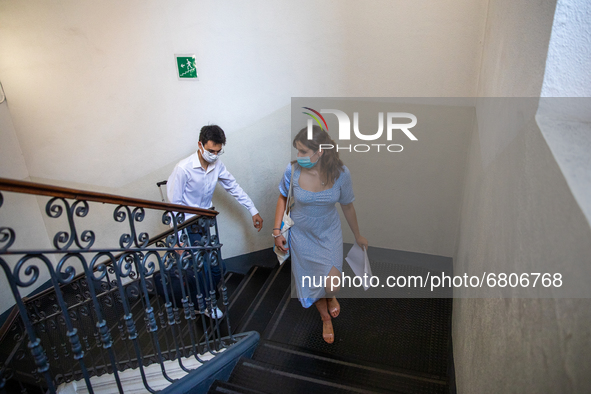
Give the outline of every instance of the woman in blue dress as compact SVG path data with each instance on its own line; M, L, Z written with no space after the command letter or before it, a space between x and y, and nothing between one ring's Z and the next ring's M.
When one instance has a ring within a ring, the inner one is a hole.
M336 207L338 201L359 246L367 248L368 242L359 232L355 209L353 205L354 197L349 170L339 158L338 152L334 149L320 149L321 143L336 146L327 133L318 126L313 126L313 139L307 140L307 128L302 129L294 139L293 145L297 150L297 161L288 164L279 186L280 194L277 203L273 233L276 247L283 251L289 249L291 258L293 272L297 287L297 296L305 309L315 304L323 322L323 338L328 343L334 343L334 332L331 319L337 317L340 312L340 306L335 296L338 288L331 289L331 277L336 276L341 277L343 261L343 247L340 217ZM280 231L281 223L289 191L292 168L292 163L294 168L292 194L295 198L295 204L290 211L294 224L289 231L289 244ZM324 277L328 277L325 284ZM319 285L322 277L323 283Z

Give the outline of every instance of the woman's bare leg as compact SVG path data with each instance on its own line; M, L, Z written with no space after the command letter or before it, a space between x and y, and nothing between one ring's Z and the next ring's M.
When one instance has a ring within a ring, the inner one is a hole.
M341 272L337 268L333 266L328 274L329 278L325 290L328 297L327 300L327 307L330 314L335 319L340 313L340 305L337 300L335 296L341 288L339 287L333 287L332 284L340 283L341 276ZM338 277L338 282L336 278L333 282L332 277Z

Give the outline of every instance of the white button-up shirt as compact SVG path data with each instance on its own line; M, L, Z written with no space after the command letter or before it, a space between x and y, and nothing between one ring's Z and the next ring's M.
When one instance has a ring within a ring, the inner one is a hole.
M219 159L214 164L209 164L207 170L202 167L199 159L198 152L180 161L175 167L167 182L167 193L168 199L171 203L200 208L210 208L212 205L212 199L214 192L216 183L218 183L241 204L246 207L252 216L256 215L258 211L249 197L238 184L234 178ZM195 216L187 214L185 219Z

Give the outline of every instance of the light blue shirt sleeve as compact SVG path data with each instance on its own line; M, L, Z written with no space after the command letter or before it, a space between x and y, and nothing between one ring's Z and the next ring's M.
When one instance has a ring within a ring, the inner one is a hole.
M343 166L344 170L341 174L339 178L340 182L340 194L339 203L342 205L347 205L353 202L355 199L352 186L352 182L350 173L347 167Z
M279 190L281 194L285 197L287 197L289 192L290 183L291 177L291 172L292 166L289 162L284 172L284 174L279 184Z

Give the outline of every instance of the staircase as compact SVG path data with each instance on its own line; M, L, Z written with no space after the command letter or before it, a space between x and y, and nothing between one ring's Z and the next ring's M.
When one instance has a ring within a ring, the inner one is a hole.
M257 330L261 335L261 340L252 358L241 358L227 381L215 381L209 389L210 393L444 393L454 393L453 362L451 355L451 298L386 298L374 299L340 298L341 314L333 320L335 343L327 344L322 338L322 323L315 308L304 309L296 298L291 298L291 269L289 260L281 266L275 264L274 255L269 253L245 274L230 272L225 275L225 282L230 296L228 308L234 334ZM138 339L148 363L156 361L152 347L151 334L141 322L145 319L141 298L132 307L138 329ZM138 367L129 340L114 326L114 346L119 362L124 368ZM189 328L183 320L177 337L182 353L190 348ZM9 381L6 387L9 391L26 388L28 392L38 392L32 381ZM112 372L107 363L94 362L98 375ZM161 344L175 342L166 329L158 332ZM101 358L99 346L87 349L89 359L97 361ZM229 335L224 318L218 326L221 337ZM80 331L82 338L92 338L91 332L86 333L83 324ZM175 359L175 354L164 351L162 356L167 360ZM63 292L66 298L77 295L68 287ZM198 342L204 342L203 332L197 324ZM52 358L54 369L61 360ZM374 269L379 269L379 264L372 262ZM78 374L74 373L73 379L81 379ZM345 274L352 274L345 265ZM408 270L408 266L400 266L402 270ZM68 368L62 370L66 378ZM158 298L152 289L154 300Z
M186 383L201 385L200 374L222 363L219 377L227 377L234 364L223 364L228 357L216 357L220 354L252 356L259 336L256 332L226 337L234 321L228 316L220 321L207 317L214 307L228 307L228 292L241 283L241 276L232 274L222 280L218 300L211 294L198 294L194 275L223 263L217 221L217 211L50 185L0 178L0 209L12 213L0 223L0 274L8 283L15 305L0 328L0 392L55 393L59 385L69 384L68 388L83 387L91 393L96 382L103 392L131 392L119 375L139 384L138 393L176 390L176 386L186 388ZM30 208L14 205L21 195L35 195L46 201L44 213L61 229L53 235L53 248L48 249L25 236L28 223L17 220ZM86 226L112 221L109 236L96 243L98 233ZM159 220L167 229L152 238L146 230L155 230ZM201 240L190 245L188 232L202 234ZM151 226L141 224L148 216ZM103 214L111 206L113 215ZM196 368L206 361L205 368ZM161 279L155 282L158 271ZM110 387L103 386L105 379Z
M112 385L108 392L124 392L118 373L135 369L141 374L140 392L187 393L285 393L343 392L455 393L451 337L451 288L435 292L427 287L374 288L365 294L363 289L340 290L341 313L333 322L336 342L328 345L322 338L322 323L315 307L305 309L291 296L292 280L290 263L279 266L271 250L261 251L233 267L231 259L226 261L229 271L221 283L219 305L228 309L224 318L217 321L205 316L215 307L214 298L191 295L189 269L199 272L206 265L223 264L215 211L0 178L0 191L49 197L45 211L50 219L60 219L66 230L57 232L53 238L54 249L19 249L11 247L22 235L7 223L0 226L0 267L9 283L16 305L0 331L0 392L54 392L57 385L83 379L85 387L92 389L91 379L104 375ZM373 248L372 272L380 278L405 276L426 279L434 271L452 272L451 258ZM76 222L95 210L88 202L113 205L114 234L121 234L117 244L94 249L95 233L84 226L77 229ZM172 287L171 275L179 274L186 293L186 298L175 300L173 288L159 296L153 279L157 268L169 277L166 287ZM146 209L155 211L164 225L174 227L152 238L135 228L143 221ZM184 229L205 235L199 243L189 245L178 233ZM164 365L170 361L188 374L181 378L168 377ZM207 354L215 359L200 367L182 365L187 357L196 360ZM50 275L51 282L37 284L41 271ZM23 297L21 291L26 295L34 284L39 286L39 294ZM156 376L145 377L144 369L155 366ZM3 205L4 198L0 192L0 209L12 209ZM184 221L183 214L195 214L190 220ZM354 276L345 265L345 275ZM367 294L382 298L366 299Z
M451 312L452 300L448 298L410 298L364 299L340 298L341 314L333 320L336 342L327 345L322 338L322 323L315 307L304 309L296 298L291 298L290 286L291 278L290 261L273 269L256 266L249 271L233 294L230 309L236 332L256 330L261 334L261 341L252 358L241 358L227 382L217 381L210 387L209 393L455 393L451 352Z

